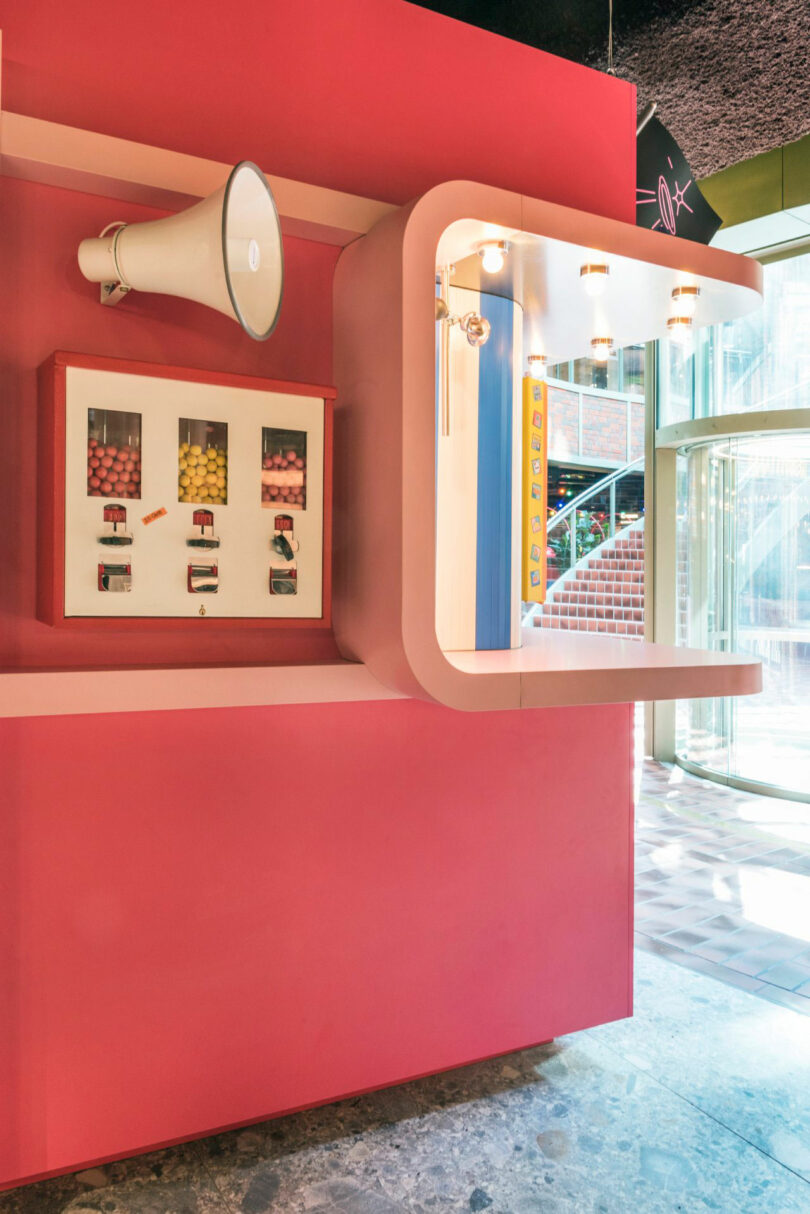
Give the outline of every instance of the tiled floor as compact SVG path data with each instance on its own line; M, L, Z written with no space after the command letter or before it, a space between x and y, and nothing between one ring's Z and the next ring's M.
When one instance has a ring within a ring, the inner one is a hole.
M810 1016L810 842L810 805L746 794L649 761L645 762L636 814L636 945Z
M638 814L640 912L634 1017L534 1049L359 1098L0 1195L0 1214L462 1214L482 1210L497 1214L804 1214L810 1212L810 1027L804 977L810 946L802 934L810 927L808 848L801 843L807 807L751 799L653 764L645 764Z

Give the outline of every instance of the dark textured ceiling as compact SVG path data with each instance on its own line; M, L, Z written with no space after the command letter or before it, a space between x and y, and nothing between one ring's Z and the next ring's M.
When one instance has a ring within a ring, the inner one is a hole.
M650 100L658 101L658 115L678 141L695 172L701 177L810 133L810 0L648 0L614 0L614 61L617 76L637 84L640 108ZM424 6L548 51L603 70L607 67L608 0L416 0Z

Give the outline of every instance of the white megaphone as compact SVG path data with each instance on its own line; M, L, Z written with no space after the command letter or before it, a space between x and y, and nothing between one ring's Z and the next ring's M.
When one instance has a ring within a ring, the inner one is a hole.
M81 271L88 280L100 283L102 303L115 303L132 289L177 296L200 302L236 320L250 337L264 341L275 328L280 309L284 274L281 229L275 202L266 178L255 164L244 160L234 167L225 185L205 199L175 216L148 222L109 225L100 237L82 240L77 254Z

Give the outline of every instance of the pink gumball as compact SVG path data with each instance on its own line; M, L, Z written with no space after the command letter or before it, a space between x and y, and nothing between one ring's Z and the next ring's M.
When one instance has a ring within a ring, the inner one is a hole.
M289 463L296 460L296 454L295 450L290 450L286 452L285 457Z
M116 456L118 452L118 447L115 445L108 445L106 448L106 454L112 457Z
M99 478L95 475L90 477L88 482L91 488L96 490L100 488L101 482Z

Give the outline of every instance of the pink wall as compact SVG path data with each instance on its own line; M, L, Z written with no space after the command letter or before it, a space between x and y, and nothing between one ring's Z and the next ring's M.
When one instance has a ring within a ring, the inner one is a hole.
M372 704L41 719L0 724L2 871L0 1090L11 1102L0 1110L0 1183L69 1167L492 1053L629 1012L630 724L626 708L468 715L406 701ZM632 220L635 93L630 87L393 0L300 0L296 5L246 0L224 13L219 2L145 0L114 16L97 0L42 1L2 6L5 108L232 161L250 155L270 171L400 202L445 177L467 176ZM142 218L138 207L2 180L0 246L6 307L0 332L0 404L3 440L0 662L14 668L164 661L303 661L335 655L332 636L300 632L198 641L105 634L103 643L52 632L34 621L35 366L56 348L318 382L331 380L331 286L336 250L299 241L287 241L287 289L281 323L269 344L255 346L228 320L181 301L149 297L106 312L75 270L75 244L114 218ZM488 84L480 134L469 121L470 97ZM279 738L295 776L278 791ZM591 146L592 115L611 136Z
M0 1036L0 1183L138 1150L517 1048L630 1012L630 709L463 714L415 701L385 703L31 720L6 725L5 809L0 827L7 905L0 945L0 996L8 1000ZM107 744L120 748L118 763L104 758Z

